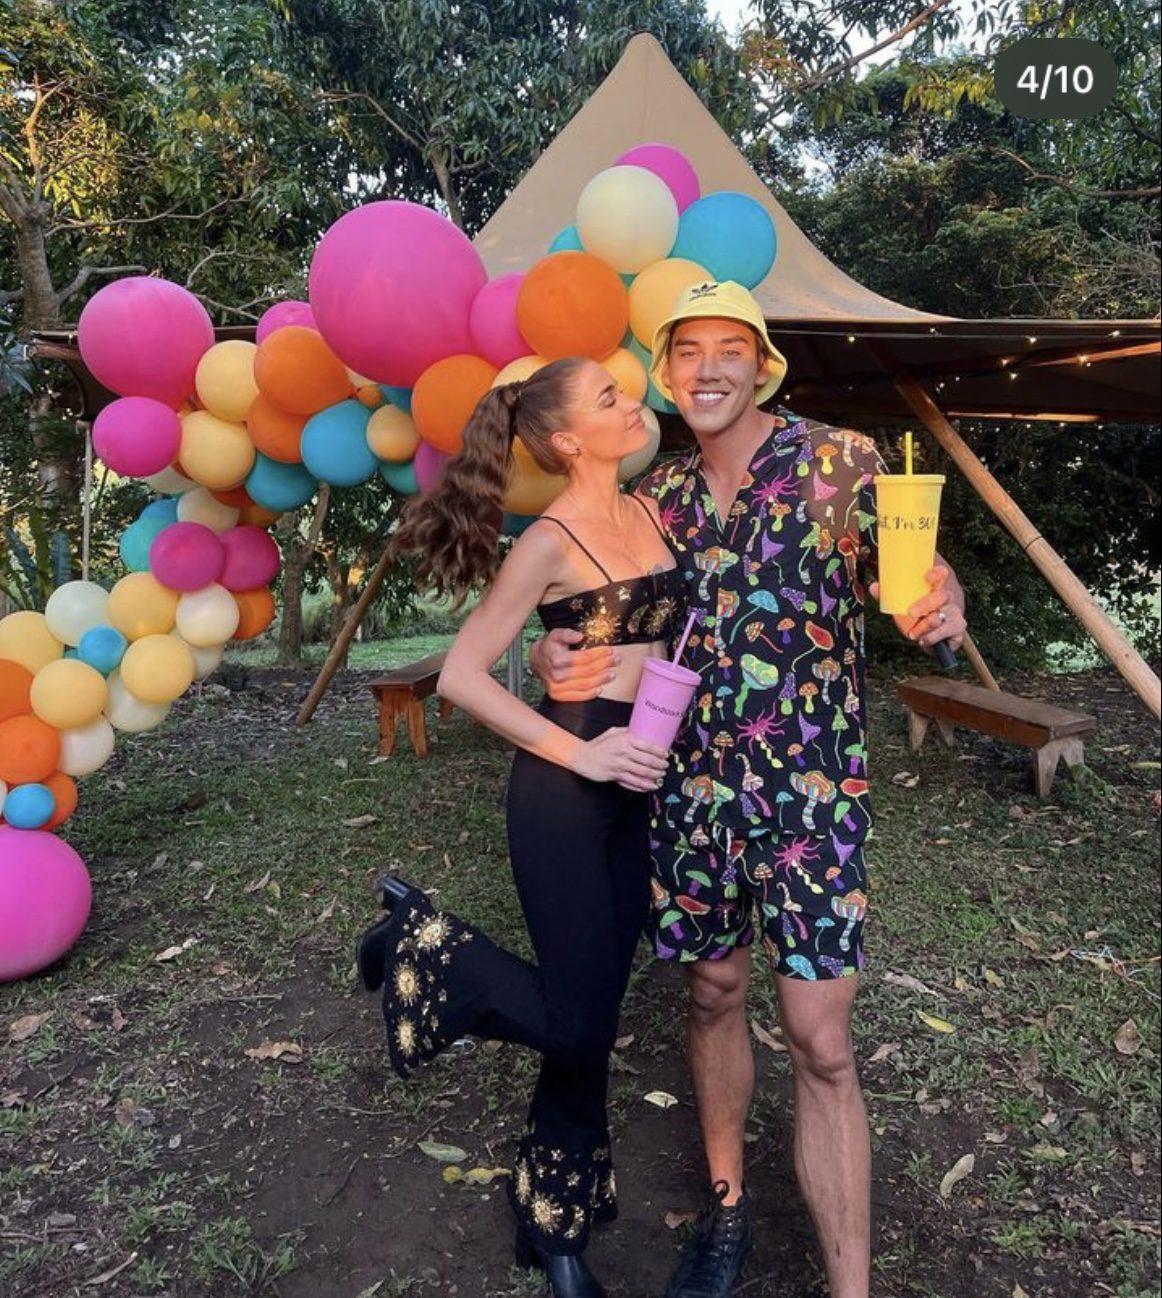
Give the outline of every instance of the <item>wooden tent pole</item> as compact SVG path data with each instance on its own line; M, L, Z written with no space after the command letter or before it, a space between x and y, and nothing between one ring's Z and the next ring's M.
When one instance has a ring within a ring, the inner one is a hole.
M311 719L319 703L325 694L334 675L392 563L389 547L386 546L357 601L351 608L323 664L315 681L303 702L296 716L296 724L302 725Z
M981 684L992 690L999 691L1000 687L976 645L970 634L966 631L962 639L961 647Z
M1162 716L1162 683L1120 631L1114 626L1102 608L956 431L921 383L906 369L889 367L895 386L919 418L1019 544L1135 692L1157 718Z

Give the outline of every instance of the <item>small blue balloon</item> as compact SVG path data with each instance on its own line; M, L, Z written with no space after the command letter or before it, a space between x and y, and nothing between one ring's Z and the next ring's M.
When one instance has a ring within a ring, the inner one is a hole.
M399 409L410 415L412 406L412 389L380 384L380 389L386 400Z
M50 789L40 783L28 783L10 789L3 805L3 814L9 825L17 829L34 830L40 828L50 820L55 810L55 800Z
M765 209L752 197L732 191L718 191L696 200L681 214L677 238L669 256L688 259L704 267L719 281L732 280L750 289L759 284L770 271L777 253L777 237L773 221Z
M139 520L154 519L164 519L164 526L178 521L178 501L176 497L166 497L150 501L140 513Z
M151 528L149 520L138 520L127 527L122 534L119 543L119 551L123 564L129 572L140 572L147 571L149 567L149 548L157 532Z
M127 648L127 640L118 630L108 625L97 625L84 632L78 644L78 657L87 664L106 675L118 667Z
M419 494L419 486L415 475L414 460L401 463L386 462L380 465L379 472L392 490L405 496L414 496Z
M307 503L315 494L318 484L314 476L301 464L289 464L273 460L257 452L254 465L245 481L246 491L254 502L263 508L279 513L295 509Z
M677 406L663 395L657 388L650 375L651 355L649 351L637 341L636 337L631 337L626 346L641 362L646 371L648 378L648 384L645 402L651 409L664 413L677 413Z
M582 242L576 225L571 225L566 227L557 234L551 242L548 248L549 254L567 250L576 251L584 251L584 246Z
M304 466L319 480L336 487L352 487L365 482L372 477L380 463L368 443L366 430L372 413L357 400L344 400L313 415L303 427L301 449Z

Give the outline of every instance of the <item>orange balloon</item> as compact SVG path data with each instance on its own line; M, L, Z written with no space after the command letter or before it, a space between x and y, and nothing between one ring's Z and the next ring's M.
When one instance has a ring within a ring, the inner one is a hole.
M463 430L481 398L488 392L498 369L482 358L465 354L445 358L428 367L417 381L413 389L411 415L421 437L437 450L450 454L457 454L462 446Z
M259 346L254 360L254 377L261 394L285 411L307 415L315 413L348 397L351 387L345 367L316 330L302 326L286 326L269 334Z
M267 587L259 587L246 591L232 592L240 613L239 624L232 638L236 640L243 640L253 638L269 627L275 616L275 604L272 592Z
M355 392L356 397L366 408L375 409L384 404L384 397L378 385L372 384L365 384L358 387Z
M0 658L0 721L31 713L30 690L34 674L22 664L8 658Z
M308 416L289 412L281 409L261 393L252 404L247 420L247 428L258 451L270 458L285 463L301 463L301 435Z
M60 755L60 733L52 726L34 715L12 717L0 723L0 779L11 785L41 782L56 769Z
M281 515L277 512L258 505L254 504L241 508L238 523L266 528L276 521Z
M239 509L254 502L243 485L223 490L211 490L211 495L222 504Z
M629 316L628 295L622 279L610 266L593 255L577 251L563 251L544 258L527 273L516 302L517 327L534 351L549 360L582 355L600 361L618 347L627 329Z
M76 809L78 802L78 792L75 780L63 772L55 771L42 781L53 795L55 808L51 818L41 827L46 830L52 830L67 820Z

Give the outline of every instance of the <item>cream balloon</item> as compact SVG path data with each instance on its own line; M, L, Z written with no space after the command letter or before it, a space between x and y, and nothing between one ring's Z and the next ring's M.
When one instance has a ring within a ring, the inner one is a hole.
M223 420L234 422L244 422L258 393L253 371L257 345L237 338L216 343L205 352L198 363L195 379L195 386L200 403L212 414Z
M179 594L161 584L150 572L129 573L119 580L110 591L107 613L109 622L129 640L134 641L148 635L168 633L174 626Z
M176 626L179 636L191 646L205 648L222 645L232 637L238 626L240 614L238 605L230 591L215 582L199 590L182 595L177 605Z
M100 715L86 726L61 732L60 741L60 755L58 759L58 769L73 777L88 775L101 768L113 753L115 745L115 732L106 718Z
M640 412L649 434L649 441L647 445L624 457L619 464L618 477L620 482L625 482L642 474L650 466L657 455L660 444L661 431L657 415L651 408L643 406Z
M107 590L94 582L80 580L68 582L56 588L50 595L46 603L44 614L49 629L57 639L70 646L77 647L84 632L105 622L109 595Z
M502 368L496 375L490 387L495 388L511 383L522 382L526 380L549 363L544 357L535 354L531 354L526 356L518 358Z
M99 671L79 660L62 658L47 664L36 673L31 686L30 699L33 713L48 724L62 731L84 727L100 716L107 700L106 680Z
M122 680L119 671L115 671L108 677L108 700L103 714L116 730L126 733L142 733L152 729L165 720L172 708L172 702L148 703L138 698L129 691Z
M182 440L179 458L184 472L201 485L214 490L228 490L241 484L254 465L256 453L255 447L244 425L238 422L228 421L206 411L196 411L182 418Z
M199 681L204 679L212 673L220 664L224 656L225 648L224 644L205 646L194 645L181 638L178 632L174 630L170 634L176 638L180 638L190 651L194 659L195 667L195 680Z
M194 680L194 665L193 658L187 647L178 639L166 634L147 636L131 644L126 651L119 668L122 685L136 698L146 703L170 703L186 691Z
M636 273L653 262L668 255L678 233L679 213L673 192L658 176L644 168L628 165L616 165L594 175L581 192L576 209L576 228L585 251L600 258L620 273Z
M238 508L226 504L216 498L208 488L198 486L184 493L177 501L177 514L179 521L200 523L218 534L227 532L238 523L240 512Z
M403 463L413 458L420 442L419 433L410 415L388 403L374 411L367 425L366 434L368 444L372 452L381 460L393 463Z
M188 477L173 466L169 466L155 474L149 475L142 479L153 491L161 495L176 495L192 489L196 484Z
M31 611L19 611L0 619L0 657L17 662L35 675L44 665L61 657L65 646L51 631L43 613Z

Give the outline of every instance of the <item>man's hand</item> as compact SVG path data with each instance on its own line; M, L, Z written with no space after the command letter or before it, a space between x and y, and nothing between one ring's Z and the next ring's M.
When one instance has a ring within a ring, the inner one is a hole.
M598 696L603 687L615 678L618 657L612 648L603 646L580 650L570 648L584 639L583 633L576 630L555 629L533 644L529 652L529 664L532 671L543 683L549 696L557 702L573 702L586 701Z
M894 620L903 635L926 648L930 648L940 641L947 641L953 652L960 647L967 628L964 613L964 593L948 567L938 565L924 574L931 590L910 607L907 614L894 616ZM878 600L879 582L873 582L868 589L872 597Z

